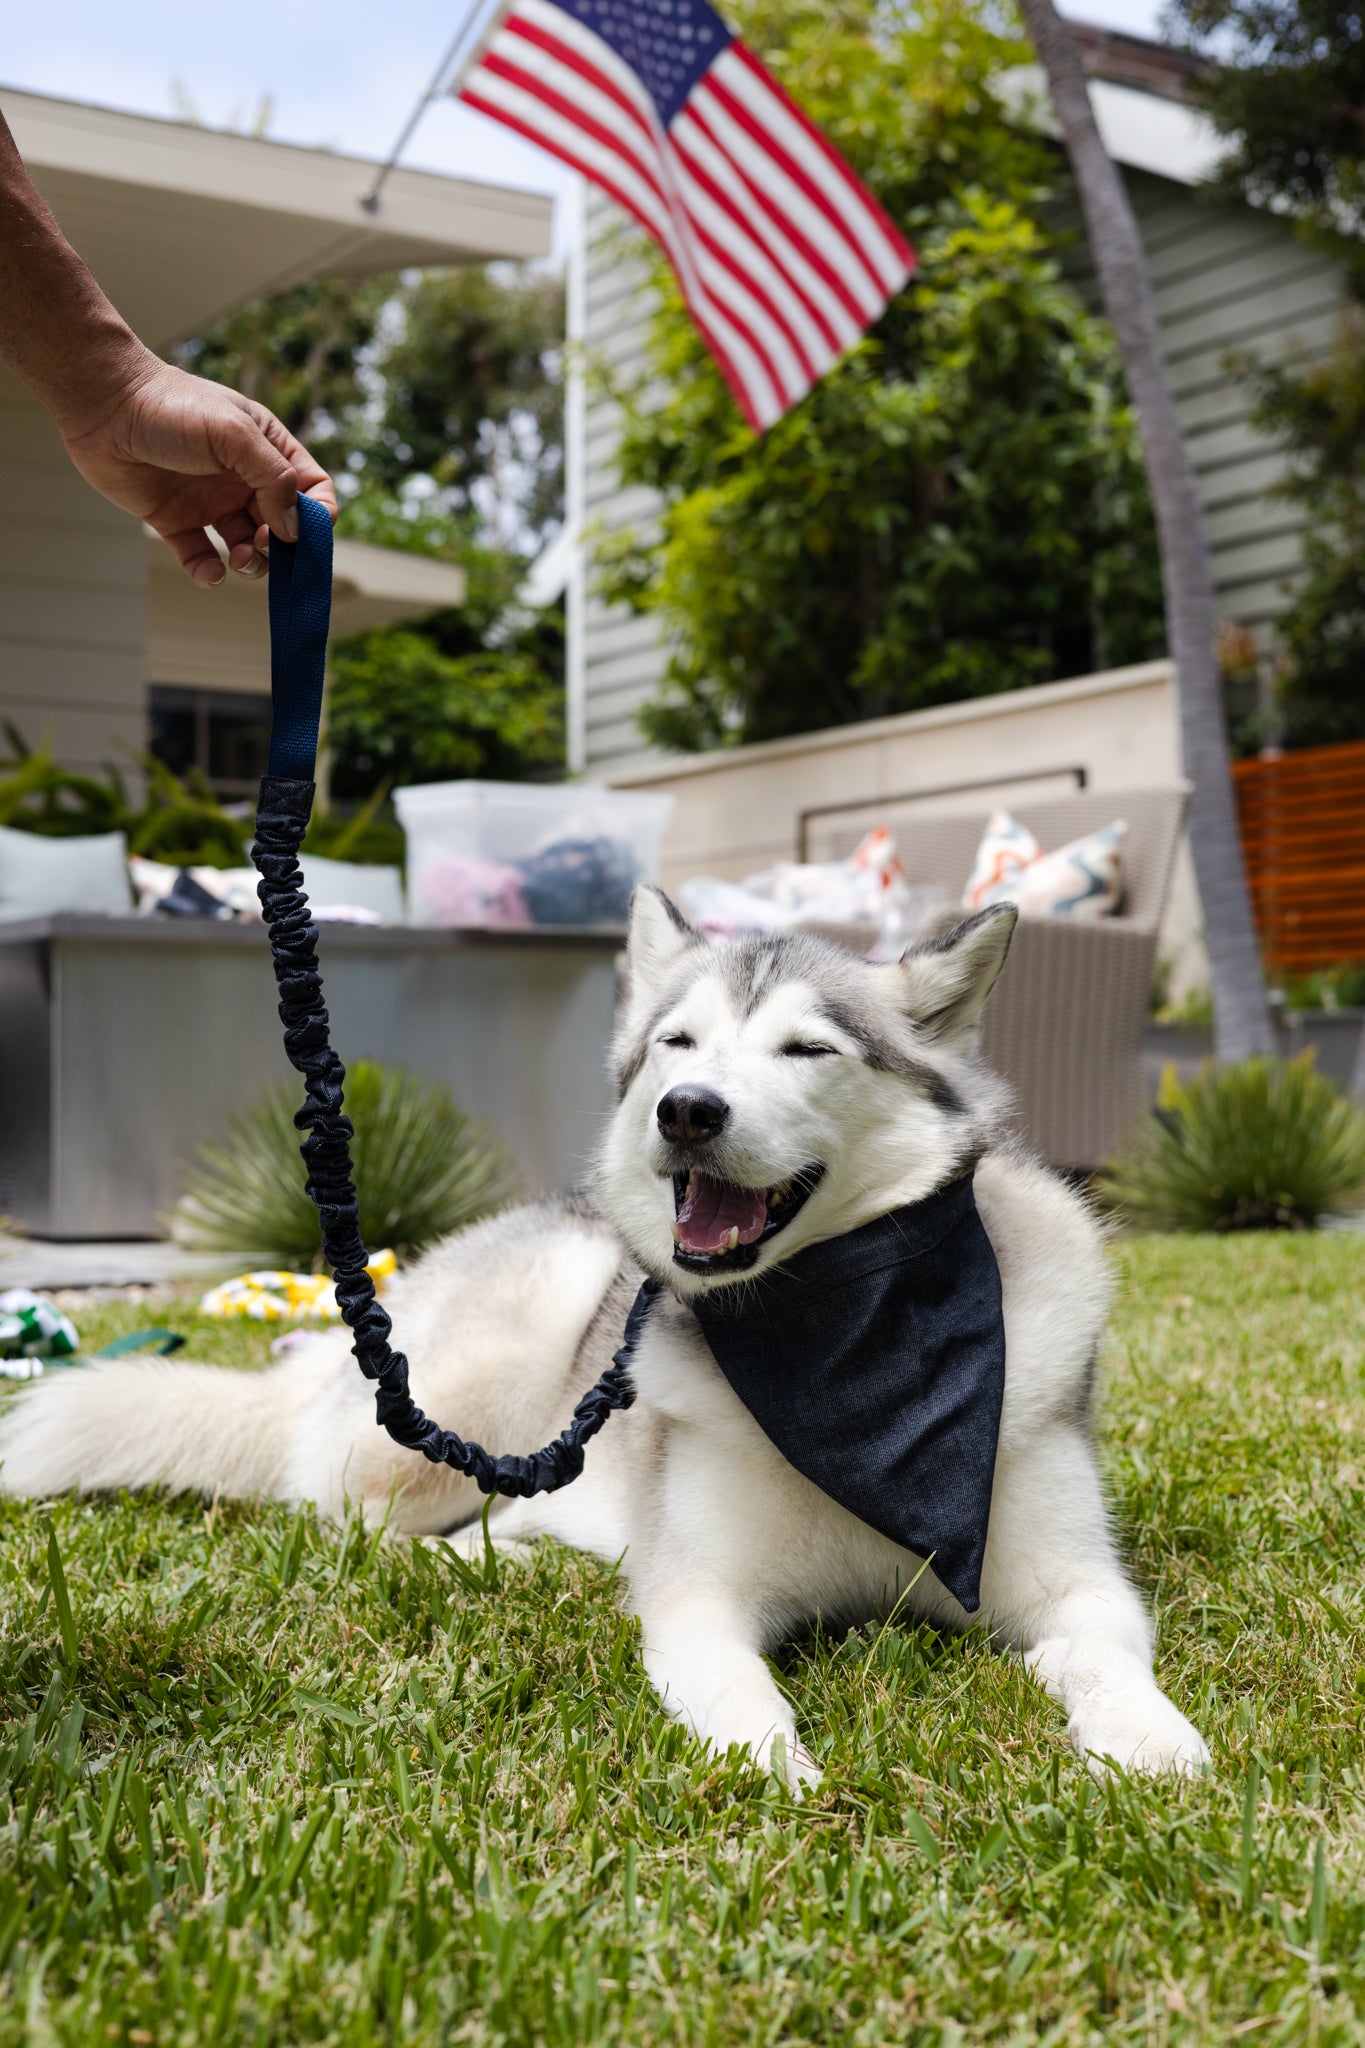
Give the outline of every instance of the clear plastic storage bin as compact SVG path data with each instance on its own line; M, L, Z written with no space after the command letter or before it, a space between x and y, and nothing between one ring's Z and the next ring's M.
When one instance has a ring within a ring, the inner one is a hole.
M535 785L461 781L398 788L393 797L407 840L407 883L410 922L417 925L493 929L624 926L631 892L637 882L658 879L661 839L675 802L672 796L614 790L591 784Z

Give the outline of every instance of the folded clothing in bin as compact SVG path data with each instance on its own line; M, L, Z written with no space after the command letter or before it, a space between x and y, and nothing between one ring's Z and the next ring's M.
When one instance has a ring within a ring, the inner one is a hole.
M436 855L422 871L423 904L442 924L502 929L532 926L578 926L625 923L638 870L631 848L622 841L603 836L591 839L571 838L555 841L533 856L511 863L452 855Z
M532 922L545 925L584 925L625 922L639 870L632 849L624 841L603 835L591 839L567 838L516 864Z

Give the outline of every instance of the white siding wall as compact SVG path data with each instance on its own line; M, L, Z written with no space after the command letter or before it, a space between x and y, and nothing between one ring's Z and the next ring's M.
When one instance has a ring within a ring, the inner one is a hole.
M70 465L49 417L13 378L0 369L0 660L0 717L12 721L31 745L50 735L62 766L90 770L113 758L126 769L145 746L145 542L141 526L97 496Z
M1300 245L1287 225L1268 216L1213 205L1186 188L1141 172L1128 178L1147 249L1170 380L1197 473L1206 513L1221 607L1226 616L1252 627L1264 627L1286 603L1282 585L1297 569L1303 512L1264 495L1282 473L1282 462L1271 444L1249 425L1247 388L1228 373L1226 358L1232 349L1271 357L1300 342L1315 350L1329 342L1342 300L1338 274L1327 258Z
M1225 368L1230 348L1273 354L1298 340L1315 349L1330 339L1340 300L1339 280L1327 259L1303 248L1279 220L1211 205L1186 186L1138 170L1126 174L1147 247L1172 386L1189 441L1207 514L1220 602L1225 616L1262 631L1284 603L1283 582L1298 566L1301 513L1264 495L1283 470L1277 452L1248 423L1248 394ZM592 597L589 567L580 620L583 764L592 772L610 774L649 758L634 724L634 712L656 687L664 663L656 628ZM590 354L629 370L638 363L649 309L619 216L609 202L594 194L588 204L584 289L585 341ZM619 490L614 463L617 430L613 407L589 397L582 492L589 529L648 522L655 508L647 494Z
M645 749L633 719L639 706L652 693L664 663L655 624L603 603L594 593L591 562L581 591L570 591L570 606L581 605L581 618L570 625L581 634L582 762L592 772L644 757ZM614 205L590 187L586 198L585 269L582 298L583 341L590 362L633 374L641 362L651 303L640 263L632 253L630 233ZM620 488L614 460L619 432L619 409L593 388L590 375L585 407L581 515L591 552L593 534L633 526L647 528L656 504L648 492Z

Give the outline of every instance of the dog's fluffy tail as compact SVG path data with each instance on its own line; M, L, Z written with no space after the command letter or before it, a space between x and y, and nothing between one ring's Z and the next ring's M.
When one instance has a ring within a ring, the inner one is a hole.
M283 1367L261 1373L138 1358L58 1372L18 1397L0 1423L0 1492L18 1497L163 1485L172 1490L241 1496L281 1494L304 1387Z

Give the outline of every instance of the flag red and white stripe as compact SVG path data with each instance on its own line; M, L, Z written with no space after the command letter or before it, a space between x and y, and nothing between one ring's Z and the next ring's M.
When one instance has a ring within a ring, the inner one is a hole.
M460 97L575 167L612 197L655 238L672 264L689 310L745 416L757 431L774 424L865 333L913 271L914 253L877 200L777 82L701 0L677 0L661 22L650 0L512 0L458 88ZM686 80L691 42L681 48L682 66L646 57L642 70L624 52L665 48L650 32L676 35L679 4L720 47L675 100L667 81ZM609 28L611 41L589 24L598 14Z

